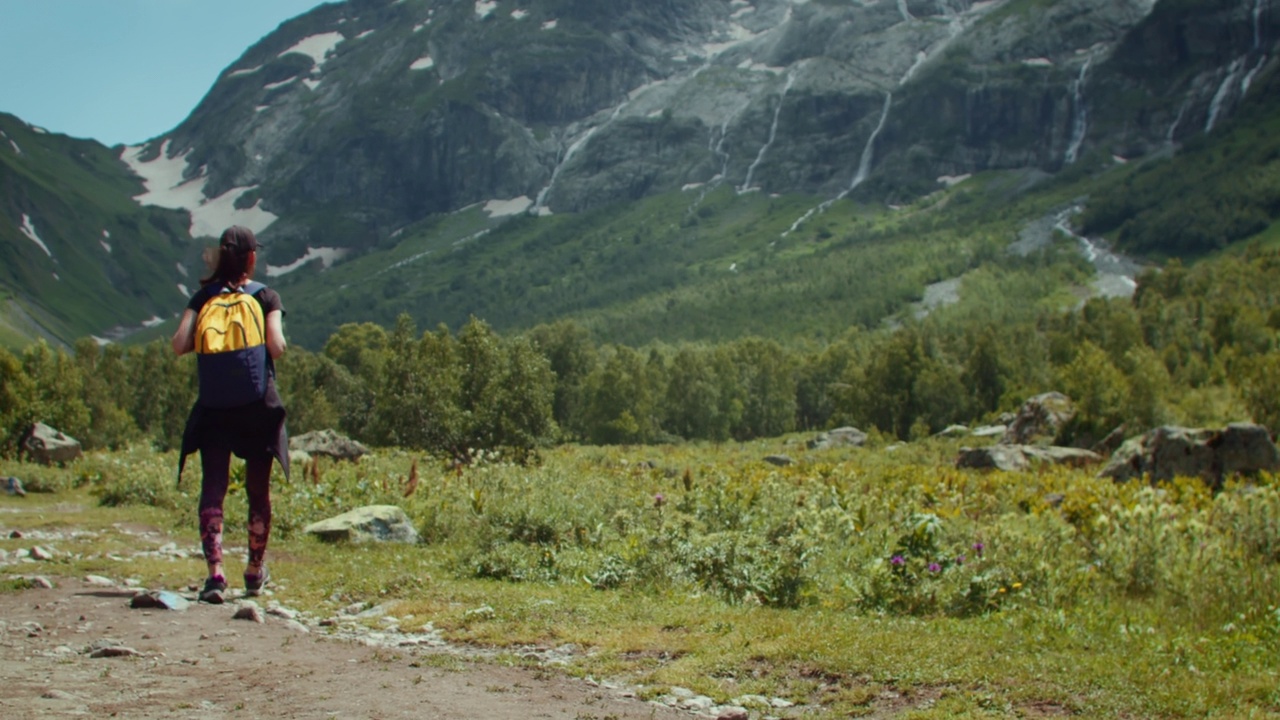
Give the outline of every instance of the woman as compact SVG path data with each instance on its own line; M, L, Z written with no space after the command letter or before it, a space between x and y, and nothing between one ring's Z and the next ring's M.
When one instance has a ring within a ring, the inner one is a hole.
M187 455L198 450L201 456L202 482L198 524L209 575L199 596L201 601L222 604L227 587L222 554L223 504L228 487L232 453L246 461L245 483L249 506L248 533L249 558L244 574L246 595L259 595L270 577L263 561L271 527L269 482L273 458L278 459L287 478L288 472L286 413L275 386L273 361L284 353L286 346L282 326L284 311L278 294L269 288L255 286L253 296L260 304L265 321L265 339L267 359L266 392L261 399L239 407L219 408L198 399L189 416L184 433L180 457L179 478ZM252 231L235 225L222 233L210 275L201 280L201 287L189 301L171 343L178 356L194 351L197 318L204 304L223 293L243 288L253 276L259 245Z

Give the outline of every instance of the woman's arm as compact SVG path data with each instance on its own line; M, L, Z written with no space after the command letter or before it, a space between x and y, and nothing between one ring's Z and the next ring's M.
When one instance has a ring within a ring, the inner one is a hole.
M194 332L196 317L196 312L188 308L183 313L171 342L175 353L179 356L183 355L194 350Z
M273 310L266 315L266 342L268 353L272 359L278 358L284 354L286 347L286 341L283 334L282 319L283 313L279 310Z

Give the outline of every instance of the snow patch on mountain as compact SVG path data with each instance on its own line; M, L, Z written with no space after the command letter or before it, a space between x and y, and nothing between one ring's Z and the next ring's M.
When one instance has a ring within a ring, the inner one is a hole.
M434 59L428 55L417 59L409 66L410 70L424 70L434 67Z
M267 265L267 276L272 277L278 277L292 272L315 260L320 260L324 269L328 269L335 262L343 258L349 253L349 249L343 248L333 248L325 247L315 248L308 246L304 255L288 265L278 266Z
M533 204L533 200L525 196L521 196L507 200L492 199L485 203L483 209L491 218L508 216L520 214L526 212Z
M327 57L345 38L340 32L330 32L306 37L288 49L280 53L280 57L292 53L298 53L311 57L318 68L323 65Z
M185 158L189 150L172 157L167 154L171 141L165 140L157 157L149 162L140 160L146 145L127 147L121 158L142 180L147 192L133 198L140 204L188 211L191 216L190 234L194 237L210 236L217 237L229 225L242 225L259 234L276 220L277 216L260 208L260 200L248 208L236 208L235 203L243 195L256 189L257 185L233 188L215 198L206 197L204 191L208 179L202 167L194 178L183 179L188 165Z
M484 19L488 17L494 12L497 7L498 3L493 1L477 0L473 8L478 19Z
M20 232L37 244L49 257L53 256L48 247L40 237L37 232L29 216L25 212L22 216L22 224L19 228Z

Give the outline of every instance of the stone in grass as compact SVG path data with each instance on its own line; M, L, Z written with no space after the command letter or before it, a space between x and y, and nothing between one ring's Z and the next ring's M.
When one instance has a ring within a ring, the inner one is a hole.
M161 590L161 591L140 592L134 595L130 603L130 607L136 609L159 609L181 611L187 610L190 604L188 600L173 592Z
M137 650L124 646L114 645L112 646L100 647L91 651L88 656L91 658L104 658L127 657L132 657L142 655Z
M781 454L776 454L772 455L769 455L763 458L764 461L776 466L783 467L793 464L794 460L789 456Z
M259 623L265 623L265 618L261 609L257 604L251 601L243 601L240 606L233 615L233 619L247 620Z
M355 509L337 516L308 525L303 531L329 542L347 541L352 542L374 541L379 542L396 542L414 544L420 542L420 537L406 513L399 506L387 505L373 505Z

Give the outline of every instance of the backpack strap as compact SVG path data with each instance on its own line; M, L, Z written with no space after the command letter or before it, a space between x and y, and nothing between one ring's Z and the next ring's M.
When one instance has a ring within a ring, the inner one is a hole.
M251 295L255 295L268 287L264 284L256 281L250 281L241 286L241 291Z

